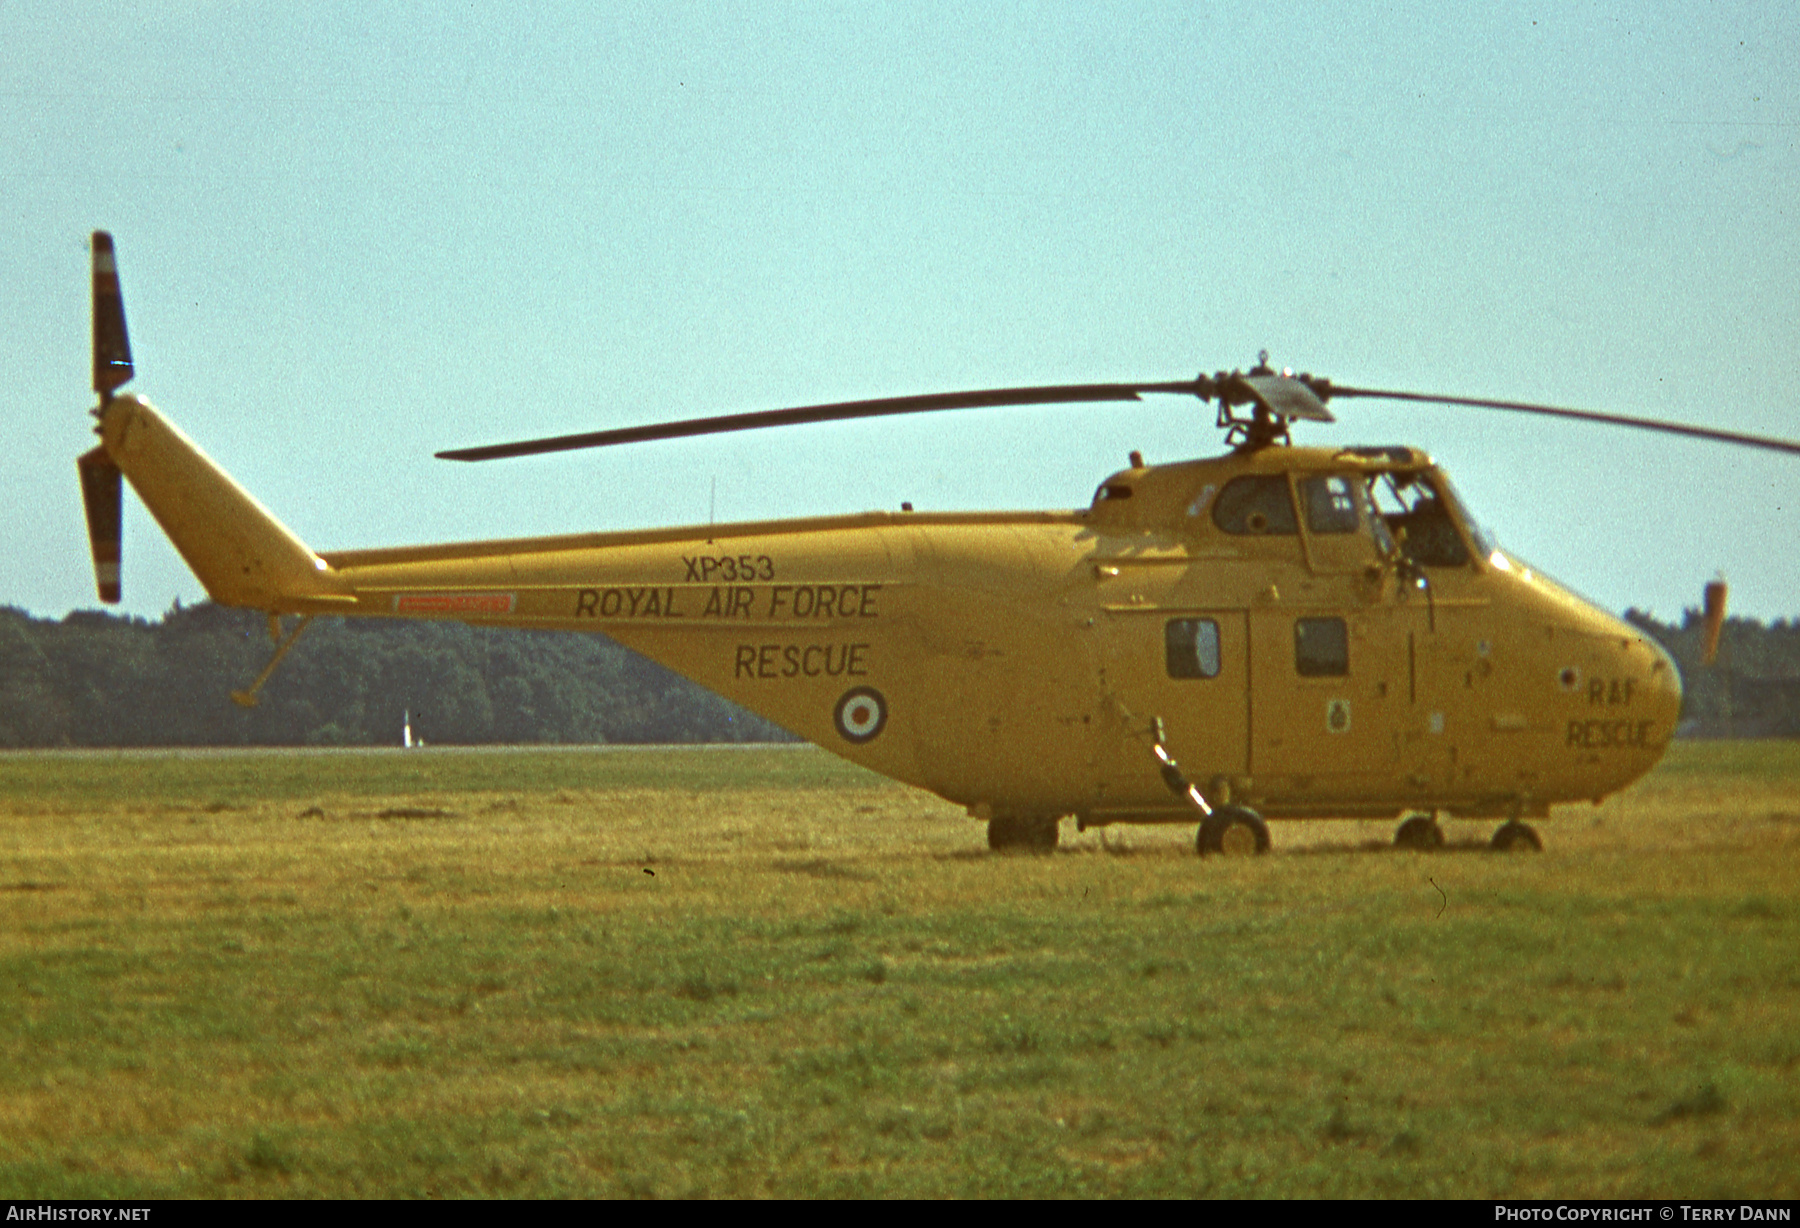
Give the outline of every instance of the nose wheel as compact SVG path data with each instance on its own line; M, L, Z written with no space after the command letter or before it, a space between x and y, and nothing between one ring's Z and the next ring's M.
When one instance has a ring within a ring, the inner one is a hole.
M1541 851L1542 845L1539 835L1532 827L1517 820L1510 820L1495 831L1490 843L1491 850L1498 852L1532 852Z
M1233 857L1266 854L1270 847L1270 836L1266 823L1254 810L1238 806L1218 807L1201 822L1197 838L1197 850L1201 856L1218 855Z

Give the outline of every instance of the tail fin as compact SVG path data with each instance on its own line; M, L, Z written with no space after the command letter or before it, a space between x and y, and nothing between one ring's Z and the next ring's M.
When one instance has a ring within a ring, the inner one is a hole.
M353 594L328 566L178 429L139 396L113 396L103 411L101 426L104 447L213 600L221 604L281 612L310 608L319 603L355 603Z

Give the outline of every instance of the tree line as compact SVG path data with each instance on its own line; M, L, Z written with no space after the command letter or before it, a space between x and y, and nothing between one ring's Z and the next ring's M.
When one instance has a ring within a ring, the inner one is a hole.
M311 625L264 688L256 708L242 709L228 698L258 675L273 651L262 614L205 604L173 608L159 621L80 610L57 622L0 607L0 747L364 745L398 745L408 713L415 737L444 744L790 742L794 736L600 635L489 629L458 624L320 618Z
M122 746L396 745L408 713L416 736L444 744L674 743L794 740L791 734L601 636L479 628L453 623L320 619L311 626L264 689L259 707L243 710L227 698L259 673L272 652L262 615L205 604L174 608L157 621L83 611L55 621L0 607L0 747ZM1667 647L1685 679L1682 733L1691 736L1800 737L1800 621L1728 620L1717 665L1701 665L1703 627L1699 611L1689 610L1678 625L1632 610L1625 618Z

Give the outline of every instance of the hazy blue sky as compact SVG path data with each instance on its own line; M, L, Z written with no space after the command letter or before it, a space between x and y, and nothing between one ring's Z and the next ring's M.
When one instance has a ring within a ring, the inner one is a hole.
M2 602L50 615L95 603L74 465L88 428L87 232L115 230L142 395L147 395L316 549L704 521L714 482L720 520L857 510L1076 506L1137 447L1155 462L1216 452L1211 408L1165 397L1141 407L1024 409L797 429L469 467L431 459L439 447L796 403L1019 383L1173 379L1254 362L1256 353L1348 383L1535 400L1800 437L1800 7L1768 4L1268 5L302 5L166 0L135 5L15 4L0 9L0 249ZM1436 454L1504 545L1607 605L1675 616L1722 567L1742 613L1800 616L1800 461L1590 427L1354 401L1302 441L1417 444ZM152 615L201 592L141 509L126 519L125 608Z

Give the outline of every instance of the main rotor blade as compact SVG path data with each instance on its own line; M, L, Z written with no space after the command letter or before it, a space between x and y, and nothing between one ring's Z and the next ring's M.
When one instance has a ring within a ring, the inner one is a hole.
M112 236L105 231L94 231L92 237L93 389L105 398L133 377L133 368Z
M1628 427L1792 454L1800 455L1800 443L1785 440L1661 420L1511 401L1457 397L1385 390L1353 388L1330 385L1326 394L1329 398L1358 397L1496 409Z
M1181 393L1209 398L1213 390L1212 380L1200 380L1153 384L1088 384L981 390L854 401L719 416L438 452L437 458L465 461L478 461L709 434L879 416L1016 405L1094 402L1126 402L1139 400L1144 393Z

